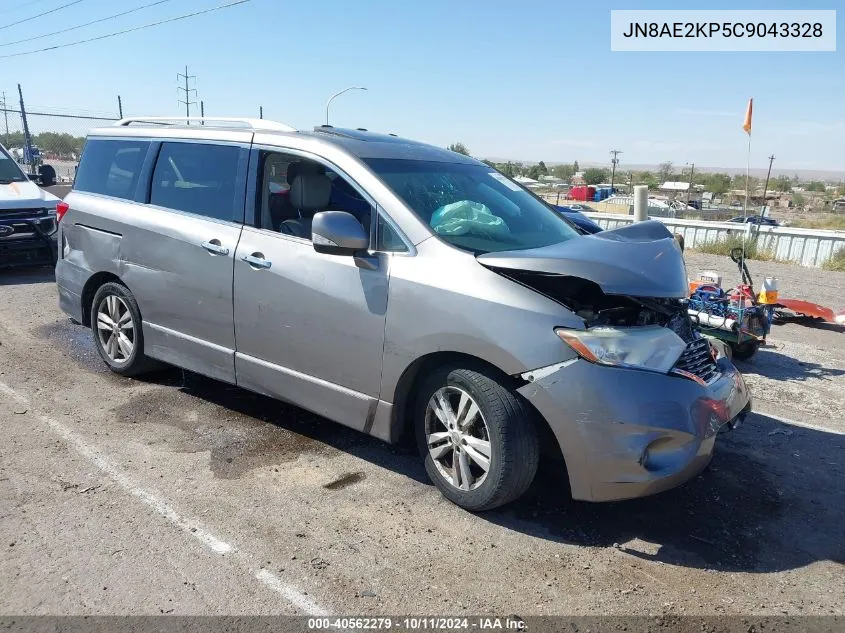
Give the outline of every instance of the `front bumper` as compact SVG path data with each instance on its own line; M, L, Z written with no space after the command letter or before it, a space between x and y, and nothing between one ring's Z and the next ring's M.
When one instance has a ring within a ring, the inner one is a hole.
M576 500L607 501L645 496L680 485L702 471L711 459L718 430L742 417L750 410L751 400L742 376L727 359L721 358L717 364L720 376L706 387L687 379L645 371L600 366L581 360L569 361L552 372L534 371L539 377L519 389L547 421L555 434L566 461L572 495Z
M0 236L0 269L23 266L55 265L57 258L57 234L55 218L50 215L36 218L0 218L0 223L5 229ZM6 232L11 229L11 233Z

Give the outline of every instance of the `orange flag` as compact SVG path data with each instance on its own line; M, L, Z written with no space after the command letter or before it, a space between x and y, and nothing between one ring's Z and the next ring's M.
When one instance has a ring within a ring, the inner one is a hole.
M748 104L746 113L744 123L742 127L745 132L750 135L752 128L752 116L753 102L753 98L750 98Z

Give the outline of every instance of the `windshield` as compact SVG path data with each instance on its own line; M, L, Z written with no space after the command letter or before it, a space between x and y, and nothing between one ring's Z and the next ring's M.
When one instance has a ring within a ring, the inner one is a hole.
M7 184L13 182L23 182L28 180L16 162L15 162L4 148L0 145L0 184Z
M484 165L448 163L428 161L372 158L364 160L393 192L397 195L440 237L454 246L477 254L499 251L537 248L566 241L579 235L572 226L531 194L499 172Z

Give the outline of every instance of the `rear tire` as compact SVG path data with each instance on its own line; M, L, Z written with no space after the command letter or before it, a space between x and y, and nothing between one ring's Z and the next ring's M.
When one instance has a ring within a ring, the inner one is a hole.
M50 165L41 165L38 169L39 177L40 175L41 186L52 186L56 184L56 173L54 168Z
M457 505L471 511L482 511L492 509L515 500L527 490L536 475L539 459L539 443L530 408L520 397L504 384L499 376L486 369L472 369L456 366L446 366L435 370L426 377L418 391L415 409L415 424L418 446L429 477L445 497Z
M157 368L157 363L144 355L144 344L141 318L137 303L131 292L124 285L114 282L109 282L102 285L94 295L91 308L91 327L96 348L101 358L112 371L123 376L134 376Z

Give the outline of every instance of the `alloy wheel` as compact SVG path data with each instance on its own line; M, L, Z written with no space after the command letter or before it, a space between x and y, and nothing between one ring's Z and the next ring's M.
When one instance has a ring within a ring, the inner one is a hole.
M104 297L97 308L97 333L101 347L112 362L119 364L127 362L131 357L135 347L135 327L129 307L121 297L112 294Z
M429 400L425 415L426 442L430 456L443 478L456 488L465 491L473 490L483 483L490 469L491 463L491 445L489 431L479 406L469 393L458 387L446 386L437 390Z

